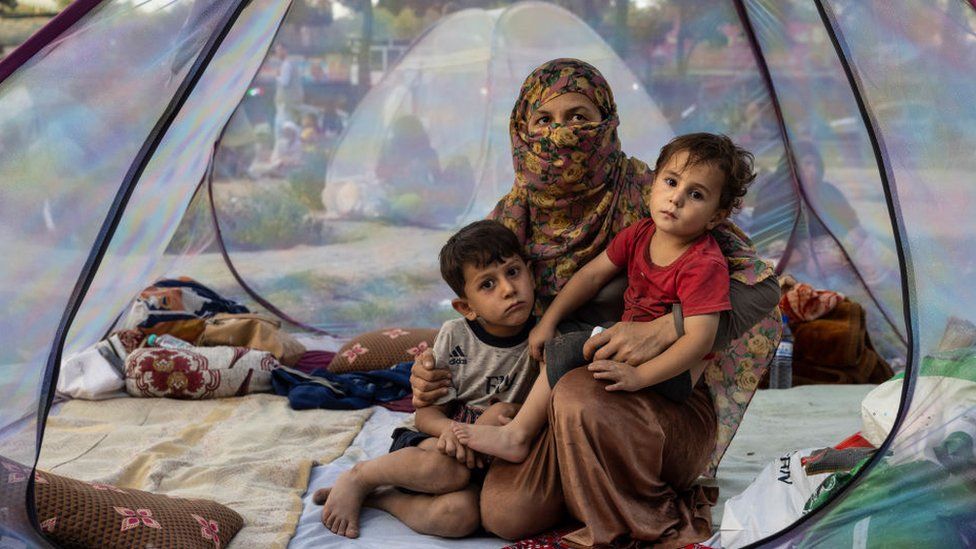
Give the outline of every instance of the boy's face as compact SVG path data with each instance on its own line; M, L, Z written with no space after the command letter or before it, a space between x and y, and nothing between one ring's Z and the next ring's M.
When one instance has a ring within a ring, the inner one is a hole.
M651 191L651 216L658 230L677 236L687 238L695 237L713 228L723 220L728 212L719 208L720 197L725 178L724 172L707 163L688 165L689 152L682 150L673 154L656 174Z
M470 263L463 266L465 297L453 300L452 304L456 310L469 320L478 322L491 334L500 337L506 337L518 334L531 315L534 303L534 282L527 266L520 256L506 258L501 262L479 267Z

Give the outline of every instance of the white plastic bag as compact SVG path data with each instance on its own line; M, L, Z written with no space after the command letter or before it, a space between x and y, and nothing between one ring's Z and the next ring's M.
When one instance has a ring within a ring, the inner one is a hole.
M78 399L99 400L116 396L116 393L124 388L124 381L122 373L104 354L114 352L108 342L102 341L66 358L62 363L57 385L57 392L65 396Z
M808 448L787 453L766 466L743 492L726 501L719 534L722 546L728 548L740 547L772 534L795 522L803 513L804 505L817 488L830 473L807 475L803 468L800 459L813 453L818 448Z

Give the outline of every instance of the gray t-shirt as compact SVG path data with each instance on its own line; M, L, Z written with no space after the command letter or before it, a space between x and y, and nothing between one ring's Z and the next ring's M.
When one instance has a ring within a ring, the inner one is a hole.
M519 334L509 337L498 337L488 333L478 322L471 322L463 317L444 322L433 345L435 367L450 369L453 383L447 395L438 400L435 404L440 405L456 400L471 408L483 410L496 402L507 402L522 403L527 396L539 372L539 365L529 354L527 342L528 335L535 323L533 319L528 322Z

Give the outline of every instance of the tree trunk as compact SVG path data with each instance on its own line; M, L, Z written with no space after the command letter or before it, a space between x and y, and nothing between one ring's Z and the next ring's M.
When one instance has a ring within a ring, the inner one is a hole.
M365 94L371 86L371 68L370 64L373 29L373 12L371 0L360 0L363 17L362 37L358 54L358 81L361 95Z

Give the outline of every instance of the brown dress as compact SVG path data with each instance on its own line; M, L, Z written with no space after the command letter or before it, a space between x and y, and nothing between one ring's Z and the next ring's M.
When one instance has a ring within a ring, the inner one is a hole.
M569 514L586 525L563 538L573 546L598 546L625 539L654 540L662 547L678 547L708 538L711 534L711 509L717 492L692 484L706 467L716 436L716 415L705 383L699 383L690 399L679 405L649 390L632 393L612 393L586 369L577 369L565 375L554 388L549 409L549 427L538 437L526 461L518 465L496 460L488 474L481 494L481 509L484 528L508 540L529 536L557 525Z

